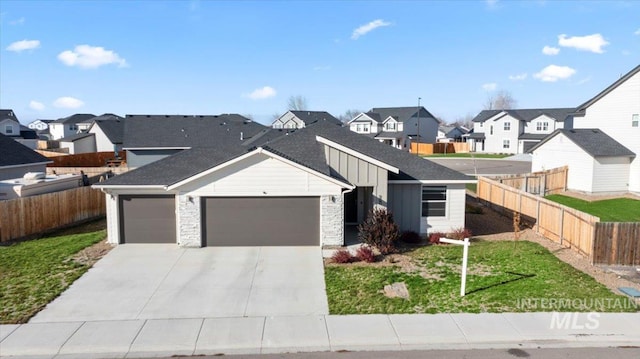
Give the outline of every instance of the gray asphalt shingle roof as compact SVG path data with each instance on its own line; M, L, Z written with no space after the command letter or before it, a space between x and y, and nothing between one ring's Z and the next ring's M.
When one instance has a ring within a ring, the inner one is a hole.
M117 118L107 119L96 119L93 126L98 126L107 137L111 143L116 144L122 144L124 136L124 118L116 117Z
M94 134L92 133L80 133L72 135L63 138L58 141L63 142L74 142L78 140L83 139L87 137L94 136Z
M337 124L342 125L342 121L339 120L329 113L325 111L303 111L291 110L290 112L292 113L301 120L307 125L320 121L325 121L333 124Z
M551 134L544 140L529 150L530 153L539 148L551 139L559 134L563 134L587 153L593 157L621 156L626 157L634 157L636 154L615 140L599 129L558 129Z
M0 134L0 167L7 166L21 165L25 164L51 162L47 157L43 156L31 149L25 146L11 138Z
M95 115L91 114L76 114L63 118L61 118L51 122L51 124L74 124L81 123L96 117Z
M369 112L377 113L382 121L386 120L387 118L391 116L397 119L398 121L403 122L417 115L418 111L418 106L412 107L388 107L372 108ZM420 109L420 118L436 118L431 113L421 106Z
M14 121L19 122L19 121L15 115L15 113L10 109L0 109L0 120L2 120L9 119Z
M544 114L558 121L563 121L575 112L575 108L542 108L538 109L518 109L496 110L482 110L471 122L484 122L498 114L504 112L517 119L522 121L529 122L538 117Z
M162 147L171 148L218 147L225 147L231 144L241 144L240 138L247 139L261 132L267 127L236 114L222 114L224 115L206 116L159 115L127 115L124 127L124 135L123 148L158 148Z

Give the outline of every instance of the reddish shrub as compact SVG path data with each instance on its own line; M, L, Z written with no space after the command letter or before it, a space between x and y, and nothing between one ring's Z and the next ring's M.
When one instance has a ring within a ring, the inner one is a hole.
M373 250L368 246L362 246L358 248L356 252L355 257L362 261L369 263L375 262L376 259Z
M359 231L358 236L359 240L368 245L378 249L381 254L387 254L395 252L396 249L395 244L399 237L399 227L394 222L392 213L384 209L375 209L370 211L366 220L357 227Z
M444 238L446 237L445 233L441 232L434 232L429 234L428 240L430 244L440 244L439 240L441 239L439 238Z
M461 228L456 228L451 231L453 232L448 233L447 236L449 238L458 240L462 240L465 238L471 238L472 234L472 233L468 228L464 228L460 227Z
M347 250L343 249L339 250L338 250L332 255L331 259L336 263L348 263L353 262L354 258L351 253Z
M400 237L400 240L406 243L411 243L415 244L416 243L420 243L422 239L418 233L413 231L404 231Z

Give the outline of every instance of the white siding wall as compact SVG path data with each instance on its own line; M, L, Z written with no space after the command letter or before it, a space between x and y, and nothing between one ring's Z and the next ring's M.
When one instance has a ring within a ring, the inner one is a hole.
M493 153L512 153L514 154L518 152L518 137L520 133L520 121L512 117L507 115L495 121L491 119L485 122L485 127L484 131L486 139L485 140L485 148L484 152ZM510 147L507 149L503 148L503 140L508 139L510 143ZM509 131L504 131L504 126L505 122L508 122L512 125ZM493 134L491 134L491 128L493 125Z
M95 137L96 151L99 152L114 152L114 146L113 144L104 133L100 127L93 125L89 133L95 133Z
M628 192L629 172L630 158L614 157L599 157L594 162L593 192Z
M1 133L7 136L19 136L20 134L20 129L19 124L12 120L4 120L0 121L0 133Z
M118 212L119 214L118 203L118 195L114 194L113 196L109 194L105 194L106 198L106 205L107 227L107 239L108 243L115 244L119 244L119 219Z
M96 147L95 140L94 136L90 136L71 142L60 142L60 148L69 148L69 154L76 154L96 152Z
M447 186L447 194L446 217L422 217L420 225L420 233L444 232L448 232L454 229L464 227L465 225L465 215L466 189L464 184L451 184ZM421 212L421 196L418 200Z
M554 130L564 128L564 122L562 121L557 122L552 118L545 115L542 115L531 121L526 123L524 130L524 133L533 134L551 134ZM548 125L548 129L545 131L542 125L545 121ZM541 125L541 129L538 131L538 123L542 124Z
M69 124L53 123L51 123L49 126L51 135L53 140L58 140L65 137L75 134L77 131L75 130L71 130L69 126L73 126Z
M594 159L573 142L561 134L558 134L543 145L534 151L532 158L532 172L542 171L564 166L569 166L567 185L568 189L586 192L591 192L593 185Z
M631 164L629 172L629 190L633 192L640 192L640 127L631 127L632 114L640 114L640 73L636 73L634 76L613 90L608 94L587 108L585 117L574 117L574 128L599 128L620 143L635 153L636 157Z

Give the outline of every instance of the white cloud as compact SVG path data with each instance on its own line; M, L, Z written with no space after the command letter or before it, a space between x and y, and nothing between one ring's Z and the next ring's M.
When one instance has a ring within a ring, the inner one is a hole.
M10 25L23 25L25 23L26 19L23 17L20 18L9 22Z
M640 37L640 28L634 32L635 35L639 35Z
M609 44L602 36L601 34L597 33L592 35L568 37L564 34L558 35L558 44L563 47L575 48L575 49L583 51L588 51L596 53L604 53L603 47Z
M84 102L76 98L72 97L61 97L57 99L53 102L54 106L59 108L74 109L84 106Z
M40 41L38 40L20 40L22 41L17 41L10 44L10 45L5 49L9 51L20 52L27 50L32 50L40 47Z
M494 7L498 4L499 0L485 0L485 4L486 3L488 7Z
M511 75L510 74L509 79L513 81L519 81L524 80L527 78L528 74L526 73L521 73L523 74Z
M581 85L590 81L591 79L591 77L586 77L588 78L585 78L577 82L576 85Z
M41 111L45 109L45 105L43 103L33 100L31 100L29 104L29 108L30 108L37 111Z
M575 74L576 70L567 66L549 65L534 75L534 77L544 82L555 82L559 80L567 79Z
M351 39L355 40L364 35L377 28L391 25L392 24L381 19L377 19L375 20L370 22L355 29L351 35Z
M560 49L555 47L549 46L544 46L542 50L542 53L546 55L552 56L557 55L560 51Z
M269 86L264 86L264 87L256 89L252 92L244 96L251 98L249 99L258 100L270 98L276 96L277 93L275 89Z
M495 91L497 88L497 83L486 83L482 85L482 89L486 91Z
M106 50L102 47L96 47L88 45L78 45L72 50L68 50L64 51L58 55L58 59L67 66L76 66L88 69L93 68L97 68L104 65L117 64L119 68L128 66L127 62L116 53L110 50Z

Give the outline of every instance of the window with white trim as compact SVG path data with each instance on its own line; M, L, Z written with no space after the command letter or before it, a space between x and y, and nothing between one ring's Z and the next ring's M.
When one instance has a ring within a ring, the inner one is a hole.
M549 127L549 123L547 122L537 122L536 126L536 130L539 131L548 131Z
M363 127L363 132L368 133L369 131L369 124L364 124Z
M504 121L504 131L510 131L511 127L511 125L510 121L506 121L505 123Z
M397 127L397 124L394 122L387 122L385 125L385 130L390 131L395 131Z
M363 130L363 125L361 124L357 124L356 127L356 132L362 132Z
M632 127L639 127L640 125L640 114L633 114L632 117Z
M5 133L8 134L13 134L13 126L11 125L6 125L5 128Z
M283 127L281 122L277 121L279 122L275 122L273 125L273 128L276 129L282 129L282 127Z
M422 186L422 203L421 211L422 217L446 217L447 186Z
M503 149L509 149L510 147L510 140L508 139L504 139L503 142Z

